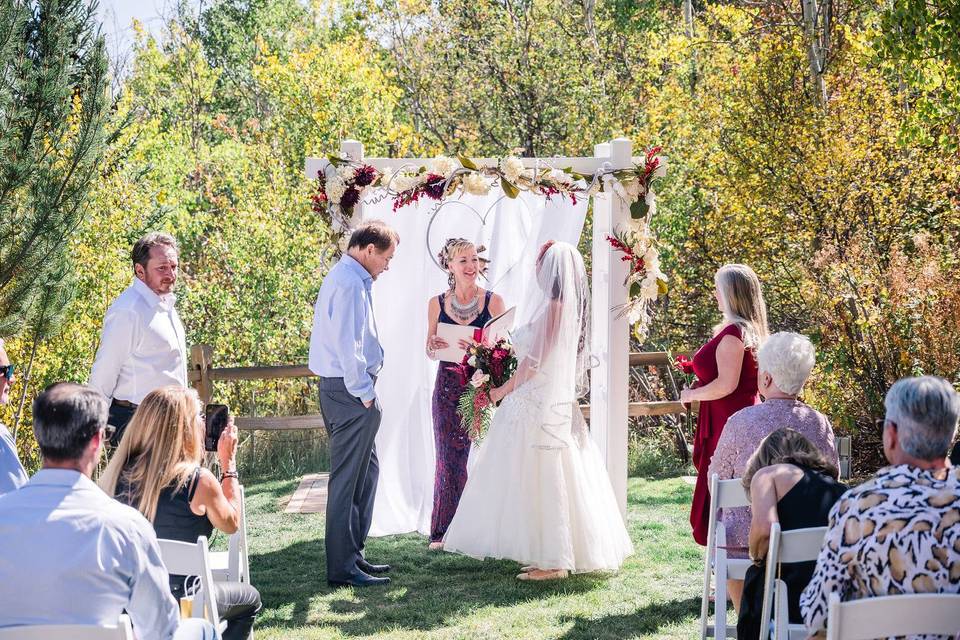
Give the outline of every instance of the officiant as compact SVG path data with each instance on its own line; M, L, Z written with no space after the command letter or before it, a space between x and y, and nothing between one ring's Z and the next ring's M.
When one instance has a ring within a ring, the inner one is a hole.
M457 410L459 399L464 390L464 382L451 366L459 363L465 348L469 346L469 341L461 340L454 346L438 334L444 324L482 329L488 321L504 312L504 302L500 296L479 286L476 280L484 274L489 261L479 256L486 249L463 238L449 238L438 256L439 263L448 274L449 289L430 299L428 305L428 323L426 354L431 359L440 360L432 400L432 413L436 452L436 464L430 539L430 549L442 549L442 540L457 508L467 477L467 462L471 443L461 423Z

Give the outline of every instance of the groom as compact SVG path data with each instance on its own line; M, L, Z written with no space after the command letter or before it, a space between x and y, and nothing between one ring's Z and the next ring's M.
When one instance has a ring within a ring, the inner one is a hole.
M320 377L320 408L329 437L330 461L325 537L327 577L329 586L369 586L390 583L390 578L370 575L389 572L389 565L375 565L366 561L363 554L364 542L370 527L378 476L378 464L374 442L382 417L373 386L383 361L383 351L379 342L373 313L371 291L373 281L388 268L399 240L397 233L382 221L371 221L362 224L352 232L346 253L324 278L316 303L309 355L309 368Z

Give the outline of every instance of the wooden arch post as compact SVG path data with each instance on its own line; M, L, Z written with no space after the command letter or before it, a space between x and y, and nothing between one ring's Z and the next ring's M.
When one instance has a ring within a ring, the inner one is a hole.
M607 469L622 516L626 519L628 460L629 344L629 323L617 310L629 300L625 281L628 275L628 266L611 248L607 239L615 230L625 228L629 220L629 205L616 195L607 182L603 192L594 197L592 253L592 350L600 362L591 372L590 409L591 434L604 456ZM632 144L629 139L619 138L608 143L596 145L594 156L599 159L606 159L612 169L629 168L632 162Z

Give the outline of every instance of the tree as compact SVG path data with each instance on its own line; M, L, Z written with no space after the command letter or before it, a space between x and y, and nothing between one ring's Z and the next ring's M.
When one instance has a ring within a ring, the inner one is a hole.
M102 173L101 161L107 140L104 128L110 117L107 57L96 17L96 3L85 0L9 0L0 7L0 71L5 81L0 89L0 155L5 159L0 177L0 336L18 332L29 319L40 291L51 284L50 276L59 272L66 249L84 213L90 189Z
M960 34L960 4L954 0L893 0L885 4L886 10L881 14L880 29L875 45L878 58L898 81L904 102L911 112L911 117L904 128L907 137L923 144L935 144L948 151L957 152L960 148Z

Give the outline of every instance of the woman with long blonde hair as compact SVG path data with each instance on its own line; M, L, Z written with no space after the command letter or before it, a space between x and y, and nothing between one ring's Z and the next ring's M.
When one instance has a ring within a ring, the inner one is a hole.
M222 472L220 480L202 466L204 429L203 406L194 390L168 385L150 392L136 410L118 447L100 478L99 484L107 494L139 510L153 525L158 538L195 543L199 536L210 537L215 528L231 535L238 529L240 515L240 494L236 461L237 433L231 417L218 442L217 452ZM251 585L218 581L216 597L221 616L228 623L223 635L224 640L238 640L250 637L255 617L261 606L259 593ZM171 590L177 599L184 595L187 576L171 575Z
M717 271L715 277L715 296L723 320L714 328L714 337L699 349L692 360L697 379L695 388L682 390L680 401L686 404L696 401L700 402L697 429L694 440L693 461L698 473L690 517L694 538L700 545L706 545L710 503L707 472L716 446L728 418L739 410L759 403L756 351L768 335L767 313L759 279L750 267L740 264L726 264ZM731 594L737 604L739 594Z

